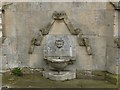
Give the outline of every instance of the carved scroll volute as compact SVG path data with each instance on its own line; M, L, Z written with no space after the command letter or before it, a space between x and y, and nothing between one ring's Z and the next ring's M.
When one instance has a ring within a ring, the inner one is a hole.
M79 28L79 34L77 36L77 40L79 45L81 46L85 46L86 47L86 51L88 55L92 55L92 50L89 39L87 37L83 37L83 34L81 30Z
M88 55L92 55L92 49L90 45L90 42L88 38L84 38L84 42L86 49L86 51Z
M40 46L41 44L41 43L43 36L41 31L40 30L37 36L32 38L29 50L29 52L27 53L32 54L33 53L35 45L36 46Z
M35 46L40 46L41 44L41 42L43 38L43 36L41 32L39 32L37 36L34 40L35 40L34 43Z
M31 42L28 53L31 54L33 53L35 47L34 42L34 38L32 38Z

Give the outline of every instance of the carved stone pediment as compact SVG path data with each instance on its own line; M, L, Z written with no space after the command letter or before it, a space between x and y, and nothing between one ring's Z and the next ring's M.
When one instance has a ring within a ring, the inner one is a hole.
M61 20L67 18L67 16L65 12L64 11L60 11L60 12L55 11L52 16L55 20Z
M65 24L72 35L77 35L78 42L80 46L85 46L88 54L89 55L93 54L92 53L92 52L91 48L89 44L89 40L82 37L82 32L80 31L82 31L78 26L77 28L73 26L73 25L67 17L67 14L63 11L58 11L60 12L57 11L53 12L52 16L52 20L46 25L47 26L39 30L39 33L37 37L32 38L31 43L30 50L29 51L31 55L34 50L34 46L40 46L41 44L42 39L44 36L45 35L49 34L49 32L51 28L56 20L62 20ZM64 41L62 40L57 40L56 39L55 44L58 48L60 48L64 45Z

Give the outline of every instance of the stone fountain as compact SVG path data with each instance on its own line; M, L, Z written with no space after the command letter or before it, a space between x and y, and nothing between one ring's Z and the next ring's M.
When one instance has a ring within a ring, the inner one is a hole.
M77 36L77 40L79 45L81 46L85 46L88 55L92 55L92 51L91 47L89 43L89 39L84 37L83 36L83 35L80 28L73 27L73 25L68 18L66 13L64 11L60 11L60 12L55 11L52 15L52 19L47 25L45 28L41 28L37 36L32 38L31 43L29 50L29 54L32 54L35 46L40 46L41 44L42 39L44 38L46 42L45 42L43 46L44 46L44 51L43 49L44 56L43 60L45 61L46 65L44 67L43 76L52 80L65 80L72 79L76 78L76 72L75 68L72 68L72 70L70 65L73 65L76 60L76 53L73 37L76 36ZM52 33L51 35L51 31L57 30L58 33L60 30L63 31L65 30L62 25L64 24L66 26L69 32L69 34L59 33L60 34ZM57 28L52 28L55 27L55 24Z
M71 40L72 36L71 38L69 35L47 35L46 38L46 45L44 47L44 59L47 65L47 66L44 72L43 71L43 76L52 80L67 80L76 78L76 74L75 70L73 70L67 69L67 66L74 63L75 59L76 61L75 47L72 41Z

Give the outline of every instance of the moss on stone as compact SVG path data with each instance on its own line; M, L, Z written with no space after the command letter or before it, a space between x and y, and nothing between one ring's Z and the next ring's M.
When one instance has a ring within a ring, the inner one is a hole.
M118 85L118 75L117 74L113 74L108 72L106 72L106 77L105 77L107 81L108 81L114 84Z
M77 71L77 79L90 79L101 80L105 80L105 76L106 72L104 71L90 71L80 70L82 71ZM92 73L87 73L90 72Z
M37 74L37 75L32 74L24 75L20 77L12 75L8 75L4 74L3 77L3 86L9 86L15 88L27 88L25 87L30 88L116 88L117 86L108 82L99 80L81 79L77 79L66 81L54 81L47 79L46 78L42 76Z
M105 76L106 72L104 71L92 71L92 76L93 74L92 78L94 79L101 80L105 80Z
M91 71L80 70L82 71L77 71L77 79L92 79L92 76ZM89 74L89 72L90 72L90 73Z

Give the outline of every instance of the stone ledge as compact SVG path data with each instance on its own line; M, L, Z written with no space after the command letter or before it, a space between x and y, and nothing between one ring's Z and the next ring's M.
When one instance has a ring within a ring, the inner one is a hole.
M100 80L105 80L112 83L116 85L118 85L118 76L120 75L110 73L106 71L91 71L87 70L89 71L83 70L79 71L77 71L77 79L87 79ZM87 73L90 72L92 73Z
M84 70L80 70L82 71L77 71L77 79L88 79L101 80L105 80L105 73L107 72L103 71L98 71Z

